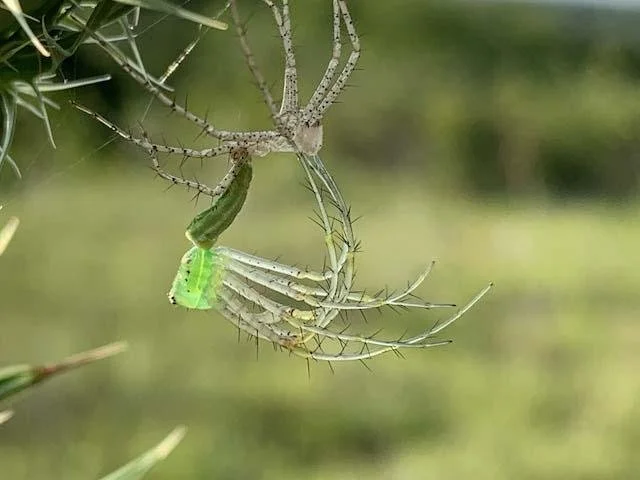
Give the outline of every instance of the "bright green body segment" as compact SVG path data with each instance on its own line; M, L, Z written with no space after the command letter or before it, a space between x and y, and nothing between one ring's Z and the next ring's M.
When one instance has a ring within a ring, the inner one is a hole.
M224 193L214 201L211 207L197 215L187 227L186 236L194 245L204 249L210 249L215 243L219 235L230 226L240 211L245 202L252 177L252 167L250 161L244 161L238 167L237 173Z
M177 273L168 296L171 302L190 309L206 310L216 307L219 287L221 286L225 270L225 262L223 257L211 250L193 247L183 256Z

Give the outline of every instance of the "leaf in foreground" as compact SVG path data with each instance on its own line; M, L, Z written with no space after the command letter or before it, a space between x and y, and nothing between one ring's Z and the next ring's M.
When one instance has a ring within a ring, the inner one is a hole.
M55 364L35 366L31 365L16 365L0 368L0 401L10 396L18 393L28 388L36 385L53 376L115 355L124 351L127 347L126 342L117 342L71 356Z
M14 17L20 26L27 35L30 41L43 56L48 57L50 56L50 54L30 28L28 24L25 16L22 10L22 8L18 0L1 0L2 2Z
M180 426L175 429L161 442L153 448L149 450L116 471L102 478L101 480L137 480L141 478L156 464L160 461L165 459L183 438L186 432L186 427Z

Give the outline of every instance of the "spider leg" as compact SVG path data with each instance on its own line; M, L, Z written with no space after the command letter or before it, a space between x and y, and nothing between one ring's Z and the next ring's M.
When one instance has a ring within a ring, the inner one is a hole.
M253 313L248 311L243 305L230 294L226 292L221 292L220 297L221 302L217 309L223 316L238 328L246 332L250 335L255 336L280 345L286 345L291 342L295 341L295 337L287 332L282 331L275 326L257 321Z
M226 264L226 268L250 281L263 286L273 291L297 301L302 302L314 308L344 310L360 310L375 309L386 306L393 306L419 308L446 308L454 305L448 304L434 304L427 302L407 301L404 299L423 282L430 270L429 268L405 289L398 293L387 297L369 296L360 296L356 294L348 294L345 299L338 301L332 301L333 297L328 293L317 295L318 291L308 294L308 287L263 271L229 260ZM347 301L349 297L354 298L352 302ZM323 299L315 298L322 295Z
M280 320L288 317L306 321L314 320L315 316L313 310L303 310L287 305L283 305L263 295L250 286L238 276L231 272L227 272L223 281L224 286L230 289L239 295L249 300L255 304L275 315Z
M328 93L314 110L309 113L308 123L315 124L320 122L327 110L337 98L344 88L349 78L356 66L360 55L360 47L359 38L355 29L355 26L347 7L345 0L338 0L339 5L342 16L352 47L352 51L347 60L346 64Z
M283 45L285 60L285 67L283 85L283 96L280 109L278 115L281 116L284 114L297 112L299 103L298 98L298 85L296 61L292 43L292 38L290 17L288 0L282 0L282 15L273 0L263 0L266 5L272 10L273 16L278 28Z
M71 104L79 110L85 113L104 125L117 135L130 142L147 151L154 150L161 153L178 154L185 157L198 158L214 157L223 154L229 153L235 148L242 146L235 143L231 142L215 147L198 150L182 147L153 143L149 141L146 135L144 139L138 138L121 128L101 115L84 106L79 104L71 99Z
M337 277L338 272L342 272L340 280L340 290L338 294L335 298L338 302L346 300L350 293L353 285L354 275L354 257L357 247L357 243L354 236L350 215L350 211L341 193L332 177L326 169L319 156L312 156L299 154L298 157L308 177L311 177L311 171L324 184L340 217L340 222L342 229L342 238L345 248L345 256L341 258L340 267L336 275ZM320 316L316 322L316 326L324 328L339 314L340 310L334 309L325 312Z
M148 80L147 76L133 67L130 62L125 61L126 56L115 47L104 39L100 34L94 32L90 32L90 36L95 39L110 57L135 81L139 84L162 104L189 121L197 125L208 135L221 140L229 139L235 135L235 132L219 130L202 118L186 109L185 107L177 103L159 88L160 87Z
M238 313L242 312L242 318L253 325L259 324L267 326L281 336L287 336L288 332L276 327L277 319L282 318L285 310L289 310L292 308L280 304L265 297L247 285L238 280L234 280L228 284L224 283L229 289L247 300L267 310L260 313L251 312L228 291L221 292L222 299ZM353 335L342 332L336 332L307 325L301 322L297 322L296 319L303 319L299 316L289 315L288 322L297 329L312 334L305 340L300 338L298 345L317 335L342 342L347 342L386 347L385 352L389 349L410 348L422 348L442 345L450 343L449 341L440 341L428 343L423 342L435 333L431 328L415 336L405 340L389 341L358 335Z
M340 9L338 4L338 0L333 0L333 52L324 74L306 107L304 108L302 116L303 122L309 123L312 113L319 107L320 103L325 96L330 87L340 60L341 54L341 39L340 26L341 18Z
M330 267L332 274L326 298L333 300L337 292L340 272L334 239L334 233L323 199L322 193L303 162L303 166L311 189L315 196L319 214L324 232L324 238L329 258Z
M254 56L247 39L245 26L242 24L237 6L237 0L231 0L231 13L235 25L241 48L245 57L245 61L258 87L269 110L273 121L279 128L283 128L282 122L278 115L278 111L271 93L262 73L258 68Z
M330 278L331 272L320 273L309 270L304 270L253 255L227 247L220 246L215 248L216 252L220 254L244 264L289 276L299 279L303 279L315 281L323 281Z
M160 165L158 158L158 154L157 150L150 148L148 152L150 156L152 164L151 168L155 171L157 175L175 185L182 185L190 189L196 190L199 194L203 194L215 199L224 193L224 189L218 185L213 188L199 182L171 174L165 171Z
M420 301L407 301L403 299L409 296L426 278L432 269L433 263L411 284L404 290L399 293L384 298L365 294L360 292L353 292L343 295L340 303L332 303L325 301L330 296L327 288L298 283L289 278L279 275L249 268L239 262L230 261L231 269L236 273L244 276L245 272L256 273L255 278L248 279L268 288L275 284L279 288L292 290L306 297L317 297L322 300L307 302L303 297L293 298L294 293L289 294L285 293L288 297L316 306L333 309L359 309L378 308L385 305L412 308L445 308L456 307L452 303L435 303ZM346 301L352 303L344 303Z

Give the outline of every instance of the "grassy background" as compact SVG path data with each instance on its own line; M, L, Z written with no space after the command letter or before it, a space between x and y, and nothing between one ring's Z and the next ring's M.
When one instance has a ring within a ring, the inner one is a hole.
M156 442L178 422L190 427L185 441L150 478L263 478L616 479L636 477L640 436L639 378L636 374L640 341L640 274L637 249L640 239L635 127L638 119L633 44L617 30L561 31L575 12L406 1L398 9L383 1L370 8L351 1L364 43L363 70L354 77L356 85L327 116L324 158L360 219L355 229L365 248L358 260L360 287L399 286L433 258L439 260L433 275L420 292L428 300L462 302L492 280L496 290L447 333L456 343L440 349L407 352L405 360L387 356L363 365L312 365L309 378L305 362L243 340L218 314L174 309L164 297L187 242L181 232L197 210L186 193L154 181L142 153L119 141L98 151L107 133L67 107L54 120L59 149L48 151L41 130L32 130L26 118L15 147L27 179L6 192L5 210L23 220L14 242L0 260L2 308L0 364L46 361L117 339L127 339L133 348L126 354L45 385L16 405L18 415L2 428L0 442L1 479L96 478ZM297 263L322 263L322 237L307 218L313 202L290 155L256 160L255 180L246 207L220 243ZM216 123L231 127L266 126L266 115L246 76L232 35L213 32L175 80L196 111L210 110ZM327 32L327 2L312 1L296 23L307 92L329 51L317 38ZM133 83L122 81L100 91L82 92L80 100L130 126L140 117L146 101ZM262 8L255 8L250 31L269 74L275 79L280 69L277 42ZM157 108L144 123L154 137L190 143L197 132ZM364 331L382 326L390 336L407 328L417 330L438 318L432 315L386 313L360 325ZM166 64L178 42L165 40L171 24L165 22L142 37L149 42L166 42L165 48L147 48L151 63ZM224 161L193 166L201 180L219 178ZM108 67L87 55L74 72ZM535 56L523 54L533 45L541 45Z

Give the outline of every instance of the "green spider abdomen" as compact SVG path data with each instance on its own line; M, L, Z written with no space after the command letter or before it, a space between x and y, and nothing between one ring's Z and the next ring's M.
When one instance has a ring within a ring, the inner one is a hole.
M210 250L193 247L182 257L180 265L168 295L171 303L192 309L205 310L217 307L218 292L222 282L225 270L225 262L223 257Z
M245 202L252 177L252 168L250 160L245 160L238 164L237 174L223 194L215 200L211 207L198 214L191 222L187 228L186 233L187 238L195 245L204 249L210 249L215 243L219 235L230 226L240 211Z

